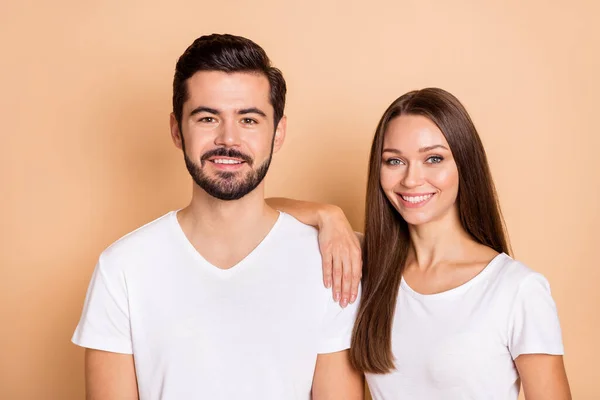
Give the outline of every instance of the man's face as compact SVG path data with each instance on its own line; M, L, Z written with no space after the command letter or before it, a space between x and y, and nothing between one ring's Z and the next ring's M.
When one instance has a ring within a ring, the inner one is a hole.
M266 77L262 74L241 72L237 73L228 73L217 71L199 71L187 81L188 98L183 107L180 133L174 115L171 115L171 133L176 146L183 149L186 165L195 183L212 196L221 200L237 200L254 190L263 180L268 170L273 152L281 147L285 134L285 116L274 129L274 110L269 100L270 86Z

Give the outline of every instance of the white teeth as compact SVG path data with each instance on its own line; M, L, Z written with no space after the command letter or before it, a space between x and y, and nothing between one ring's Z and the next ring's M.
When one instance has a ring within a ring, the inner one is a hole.
M228 159L216 159L212 162L219 164L241 164L241 161L232 160Z
M407 201L414 204L422 202L428 199L433 196L433 194L429 194L427 195L417 196L413 196L411 197L402 195L402 198Z

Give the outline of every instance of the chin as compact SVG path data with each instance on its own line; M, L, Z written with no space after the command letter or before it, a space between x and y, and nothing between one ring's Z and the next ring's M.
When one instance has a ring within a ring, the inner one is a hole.
M428 223L432 221L434 219L433 218L429 216L419 215L402 215L401 213L402 218L406 221L407 224L415 226L423 225Z

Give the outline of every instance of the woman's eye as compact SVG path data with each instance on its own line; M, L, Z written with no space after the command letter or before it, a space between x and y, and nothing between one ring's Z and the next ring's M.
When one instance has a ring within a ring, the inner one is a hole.
M427 161L428 163L435 164L441 163L443 160L443 158L439 156L432 156L427 159Z
M403 164L401 160L397 159L388 159L386 162L387 164L391 166L395 166Z

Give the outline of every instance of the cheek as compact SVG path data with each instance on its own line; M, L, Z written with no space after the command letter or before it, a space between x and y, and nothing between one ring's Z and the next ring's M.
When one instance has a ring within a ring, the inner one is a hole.
M192 126L186 130L184 137L185 145L187 150L191 152L195 152L204 151L207 146L214 143L215 136L216 134L216 130L212 131L206 130L193 129L196 128Z
M243 141L242 145L246 147L251 150L253 154L260 155L264 155L270 153L271 145L273 137L263 133L255 135L248 135Z
M253 129L241 130L240 135L240 145L247 153L248 151L257 156L268 155L271 149L271 145L274 138L274 133L269 131L265 128L257 129Z
M398 173L382 167L380 174L380 184L384 192L386 192L393 189L401 179Z
M435 169L430 175L429 178L429 182L436 187L443 191L457 193L458 189L458 172L454 166L450 166L446 168Z

